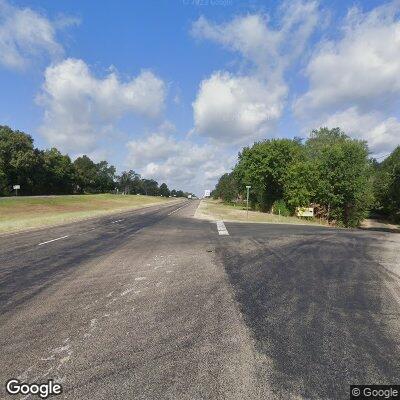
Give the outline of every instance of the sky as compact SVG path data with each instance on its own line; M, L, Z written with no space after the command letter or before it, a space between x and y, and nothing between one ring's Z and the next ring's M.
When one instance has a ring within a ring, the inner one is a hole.
M55 147L74 158L87 153L94 161L107 160L119 170L133 169L144 177L167 183L170 187L201 194L206 189L212 189L220 176L232 169L242 148L260 140L279 137L307 137L312 129L340 127L351 137L368 141L371 155L382 158L400 144L400 1L315 1L199 0L85 1L72 0L20 1L0 0L0 124L29 133L39 148Z

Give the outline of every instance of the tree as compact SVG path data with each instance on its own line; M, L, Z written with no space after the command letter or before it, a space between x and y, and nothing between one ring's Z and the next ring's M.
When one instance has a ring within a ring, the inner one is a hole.
M43 151L43 165L45 172L46 178L45 193L50 194L68 194L73 192L74 188L74 167L68 155L61 154L56 148L51 148L53 149Z
M7 126L0 126L0 182L2 186L0 189L0 193L4 195L9 195L12 191L12 187L15 183L21 185L21 194L32 194L42 182L35 184L33 179L33 175L41 174L40 152L33 147L33 139L28 135L19 131L14 131Z
M96 175L97 171L95 163L86 155L77 158L73 163L75 171L76 190L81 193L87 192L92 193L96 192Z
M258 205L264 211L269 211L274 201L283 198L285 177L289 166L301 156L302 150L302 145L299 139L273 139L257 142L251 147L245 147L239 155L238 162L234 168L233 175L236 181L240 193L245 197L246 185L251 185L250 200L253 206Z
M152 196L156 196L159 195L159 191L158 184L155 180L151 179L142 179L142 184L144 192L144 194Z
M107 161L101 161L95 165L96 169L96 175L95 186L97 191L102 193L112 191L115 187L115 175L116 171L115 166L109 165Z
M226 202L230 202L235 199L236 199L238 194L237 185L235 178L232 173L224 173L219 180L213 193L213 198L220 198Z
M357 226L366 216L373 200L371 178L372 165L368 157L368 147L366 142L350 138L338 128L330 129L322 128L313 131L305 146L308 159L314 164L314 170L317 175L315 190L314 201L324 206L327 211L328 217L346 226Z
M309 206L314 200L316 195L318 183L319 171L317 164L304 159L296 162L290 165L286 173L284 187L284 197L286 202L292 211L293 212L296 207L302 207Z
M397 222L400 220L400 146L398 146L383 162L376 166L375 170L375 174L373 182L374 188L374 193L376 200L375 208L385 216Z
M140 175L135 172L136 171L130 170L128 171L123 171L120 176L117 177L117 185L119 189L122 193L127 194L136 194L141 193L142 188L142 184Z
M159 188L159 191L160 195L164 196L165 197L169 197L170 195L170 190L169 190L167 185L166 183L162 183Z

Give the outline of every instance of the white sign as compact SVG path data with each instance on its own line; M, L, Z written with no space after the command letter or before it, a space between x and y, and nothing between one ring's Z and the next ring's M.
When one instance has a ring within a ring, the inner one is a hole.
M211 191L209 190L205 190L204 193L204 197L210 197L211 193Z
M314 211L312 207L299 207L296 209L296 213L298 217L313 217L314 215Z
M15 190L20 189L20 185L14 185L13 188Z

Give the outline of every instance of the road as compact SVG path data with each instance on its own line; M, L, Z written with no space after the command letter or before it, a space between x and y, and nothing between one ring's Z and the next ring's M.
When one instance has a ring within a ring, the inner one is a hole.
M8 379L17 377L25 382L42 382L52 378L63 385L63 394L57 398L80 399L348 399L350 384L399 383L400 369L400 298L399 235L394 233L334 229L314 226L228 223L223 226L193 218L198 200L180 204L159 206L38 231L0 237L0 398L14 398L5 393L4 384Z

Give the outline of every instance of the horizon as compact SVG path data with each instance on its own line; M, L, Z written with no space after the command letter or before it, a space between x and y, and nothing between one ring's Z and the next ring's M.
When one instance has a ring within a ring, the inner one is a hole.
M262 139L307 137L311 129L340 127L350 137L368 141L372 157L381 159L400 144L399 100L400 86L399 40L396 35L400 28L400 2L367 1L358 6L342 1L251 2L227 0L217 2L192 0L130 3L73 4L66 1L0 1L0 82L4 94L0 109L0 123L29 134L38 148L55 147L72 158L86 154L95 161L106 160L120 171L133 169L144 177L199 195L213 188L220 175L231 170L242 147Z

